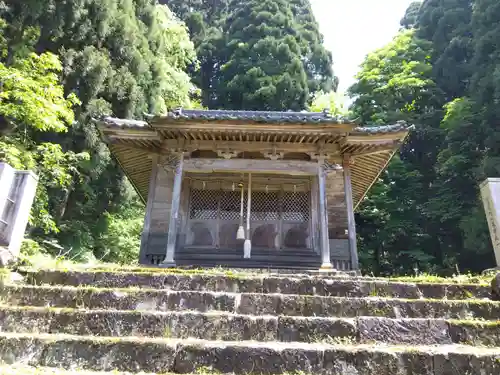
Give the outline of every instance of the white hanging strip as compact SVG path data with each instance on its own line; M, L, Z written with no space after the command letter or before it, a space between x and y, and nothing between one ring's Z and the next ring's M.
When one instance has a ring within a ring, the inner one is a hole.
M247 232L246 239L244 245L244 258L246 259L250 259L251 257L251 240L250 227L251 205L251 175L249 172L248 183L248 193L247 214Z
M240 225L237 232L237 240L245 240L245 233L243 225L244 205L244 185L242 182L240 185L241 189L241 193L240 212Z

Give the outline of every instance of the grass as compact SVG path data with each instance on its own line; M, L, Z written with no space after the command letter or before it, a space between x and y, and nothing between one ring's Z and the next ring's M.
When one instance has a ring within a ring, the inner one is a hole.
M78 263L63 257L54 257L44 254L36 254L36 255L25 258L25 264L18 267L19 271L34 272L41 270L54 270L64 272L100 272L129 273L152 274L150 275L161 274L196 275L221 275L229 277L239 277L247 275L258 275L262 273L250 270L234 270L220 267L210 268L195 268L191 269L183 268L170 268L148 267L136 264L126 265L96 261L85 263Z
M492 276L484 275L474 275L470 274L460 275L454 275L451 277L443 277L435 275L429 274L420 274L417 276L407 276L389 277L385 279L389 281L402 282L420 283L439 284L471 284L490 285Z
M107 272L120 273L136 273L144 275L210 275L223 276L231 278L238 278L262 276L269 272L262 270L254 270L232 269L220 267L208 268L170 268L148 267L137 264L125 265L110 263L106 263L96 260L90 261L86 263L78 263L63 257L54 257L44 254L36 254L36 255L25 257L25 263L30 266L19 266L19 271L34 272L41 270L53 270L63 272L88 272L103 273ZM411 283L444 284L476 285L487 286L491 284L492 274L482 275L463 274L446 277L430 274L422 273L416 276L404 276L370 277L366 278L367 281L380 280L394 282ZM290 277L302 277L299 275L293 275ZM339 276L333 276L333 280Z

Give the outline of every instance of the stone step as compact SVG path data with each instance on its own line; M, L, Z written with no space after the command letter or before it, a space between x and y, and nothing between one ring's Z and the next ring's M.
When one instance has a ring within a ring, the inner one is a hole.
M215 267L219 266L223 267L262 268L278 268L319 269L321 265L321 259L320 255L309 249L294 249L278 251L269 249L252 249L252 254L251 259L244 259L243 247L240 249L213 249L207 248L203 249L197 248L186 248L178 250L175 256L177 266L187 265L205 267Z
M313 374L400 375L404 374L423 375L492 375L500 373L500 348L478 348L467 346L448 345L436 347L424 346L341 345L294 343L220 342L216 341L163 339L88 337L83 336L31 334L16 334L0 333L0 359L12 363L27 363L32 366L58 367L73 366L95 371L119 371L163 373L192 373L207 367L216 372L242 374L277 374L302 372Z
M0 375L154 375L154 374L142 372L138 373L126 372L118 372L114 371L110 372L93 371L89 371L77 369L70 369L43 367L36 367L24 365L0 365Z
M281 316L263 316L259 317L218 312L206 313L188 312L148 312L71 309L63 309L39 307L0 307L0 332L64 334L117 337L131 336L188 339L192 338L210 340L237 341L251 340L256 341L267 341L325 343L375 343L423 345L438 345L461 344L496 347L500 347L500 322L421 319L398 319L367 317L360 317L355 319Z
M500 320L500 303L487 300L421 300L372 297L354 298L298 295L206 292L176 291L148 289L115 289L84 287L40 286L23 286L4 285L0 290L2 304L14 306L41 306L96 309L134 310L143 311L182 311L191 310L203 312L210 311L222 311L248 315L277 315L300 316L340 317L374 316L394 318L424 318Z
M182 274L159 272L118 272L100 271L96 272L80 271L46 270L26 273L28 283L39 285L45 284L54 285L69 285L73 286L90 285L97 287L125 288L130 287L141 287L158 289L204 291L243 293L273 293L349 297L361 297L365 296L378 297L453 299L489 298L491 294L491 287L487 285L471 284L444 284L391 282L373 279L328 278L308 277L257 276L238 274L213 275L207 274Z

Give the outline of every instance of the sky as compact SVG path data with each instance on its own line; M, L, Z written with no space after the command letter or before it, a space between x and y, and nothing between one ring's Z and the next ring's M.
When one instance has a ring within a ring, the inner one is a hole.
M370 52L389 43L398 31L400 26L399 22L404 15L407 8L414 0L310 0L316 19L319 23L321 31L325 39L325 47L333 53L334 71L340 80L339 92L344 92L354 81L354 77L366 55Z

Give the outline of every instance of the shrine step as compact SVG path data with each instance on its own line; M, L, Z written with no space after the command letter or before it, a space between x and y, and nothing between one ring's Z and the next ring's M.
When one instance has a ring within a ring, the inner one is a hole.
M127 336L188 339L192 338L209 340L242 341L248 340L261 341L328 343L370 343L432 345L464 344L482 346L500 346L500 322L472 321L429 319L396 319L376 317L362 317L351 319L285 316L263 316L259 317L218 312L200 313L190 311L178 312L110 311L105 310L65 309L41 307L16 307L0 306L0 332L63 334L90 336L122 337Z
M373 316L397 318L483 319L500 320L500 303L487 300L459 300L403 299L372 297L351 298L277 294L236 293L177 291L146 289L114 289L85 287L31 286L16 286L4 285L0 290L3 305L64 307L71 308L127 310L148 311L182 311L191 310L203 312L212 311L222 311L248 315L279 315L298 316L339 317Z
M500 370L499 348L477 348L468 346L448 345L436 347L420 346L334 345L318 343L280 343L224 342L218 341L162 339L90 337L85 336L0 333L0 359L9 363L26 363L32 366L64 367L71 365L95 371L120 371L162 373L191 373L208 368L215 372L242 374L258 373L263 375L291 373L320 374L394 375L405 374L433 375L498 374Z
M223 292L240 293L274 293L325 296L352 297L391 297L413 299L427 298L436 299L478 299L489 298L491 294L491 287L487 285L473 284L416 283L387 281L378 279L345 277L335 277L327 278L301 275L296 277L273 275L250 275L241 273L225 272L208 274L190 273L181 273L165 270L134 272L106 271L101 270L91 271L45 270L24 270L24 274L28 283L35 285L61 285L76 286L85 285L97 287L118 288L138 287L156 289Z
M239 249L234 249L192 248L186 247L176 251L175 259L178 266L191 265L189 266L212 267L247 268L269 268L300 269L319 269L321 265L321 260L320 255L309 249L293 249L280 251L268 249L252 249L251 255L251 259L244 259L243 254L243 248Z
M43 367L36 367L27 365L23 365L15 364L14 365L0 364L0 375L137 375L137 373L127 372L118 372L114 371L110 372L94 371L83 370L72 368L71 369ZM154 375L156 374L140 372L142 373L139 375Z

